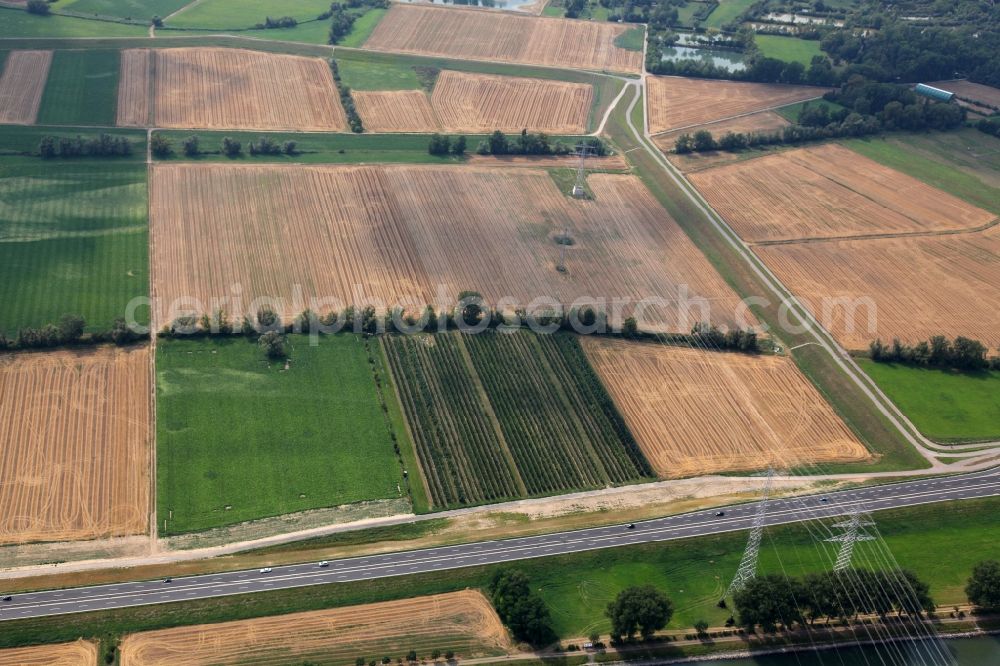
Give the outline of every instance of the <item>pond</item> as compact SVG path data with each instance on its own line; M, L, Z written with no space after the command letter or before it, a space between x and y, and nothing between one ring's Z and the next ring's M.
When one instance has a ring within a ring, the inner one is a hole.
M472 6L485 7L500 10L504 10L519 11L529 13L537 13L537 8L543 0L471 0L468 2L456 2L453 0L402 0L414 4L439 4L461 6Z
M707 48L696 48L685 46L671 46L662 48L662 60L679 62L687 60L707 63L731 72L746 70L745 56L737 51Z

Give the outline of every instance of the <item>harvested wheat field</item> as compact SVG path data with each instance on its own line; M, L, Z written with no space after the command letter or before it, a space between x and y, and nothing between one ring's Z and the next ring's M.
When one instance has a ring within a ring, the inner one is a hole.
M930 83L928 85L954 93L958 97L995 108L1000 108L1000 88L997 88L964 80L946 81Z
M769 111L763 111L726 120L716 121L692 128L671 131L657 135L654 140L657 146L665 153L673 151L676 140L681 134L691 134L699 130L708 130L717 140L729 132L749 134L778 131L791 124L777 113Z
M96 666L98 657L97 644L87 641L79 640L75 642L31 647L0 650L0 666Z
M400 90L398 91L352 91L352 96L366 132L433 132L440 129L428 96L423 90Z
M61 351L0 355L0 477L5 480L0 486L0 545L33 541L61 541L142 533L147 528L149 500L149 451L150 427L148 350L144 348L124 349L103 348L91 351Z
M630 73L638 73L641 69L643 55L641 51L632 51L615 46L615 39L630 27L613 23L523 16L487 10L394 4L364 44L367 49L448 57Z
M154 51L147 49L127 49L121 51L121 61L118 94L116 125L127 127L149 127L153 125L152 108L153 91L151 87L153 81L152 64Z
M778 107L821 96L826 90L818 87L683 78L679 77L649 76L647 80L647 108L650 132L654 134L671 130L696 127L706 123Z
M0 59L0 64L3 68L0 78L0 123L9 124L35 124L52 57L52 51L28 50L15 50L8 54L5 63Z
M328 64L322 59L227 48L173 48L153 50L150 57L123 51L123 75L119 90L119 99L131 100L129 108L119 110L119 118L139 117L144 104L151 105L154 126L168 128L329 131L340 131L346 129L346 121ZM141 69L144 57L153 71L155 93L152 101L140 102L142 97L149 94L149 71L143 76Z
M759 246L754 250L787 287L806 304L821 323L848 349L863 350L876 337L888 342L896 337L910 345L940 334L952 338L960 335L979 340L992 349L1000 346L1000 233L1000 226L983 232L951 235L857 240Z
M789 468L810 464L864 461L871 456L808 380L799 371L792 360L784 357L745 355L584 336L582 345L652 466L664 478L764 468L770 465Z
M121 666L220 666L241 664L274 665L309 662L319 665L342 665L352 663L359 655L399 657L414 649L420 658L428 658L434 650L455 652L462 659L506 655L512 646L501 621L486 598L477 591L463 591L403 600L209 625L187 626L126 636L121 646Z
M158 164L152 168L151 201L155 316L161 324L171 318L170 305L183 297L194 297L208 310L213 300L229 297L238 284L244 304L260 296L281 298L272 305L287 318L301 311L313 296L360 304L367 298L388 306L409 298L411 307L477 289L489 300L524 305L544 295L567 305L578 298L659 297L670 302L649 312L650 322L688 331L693 322L708 318L720 324L734 322L739 299L634 175L591 174L588 182L597 200L574 201L560 191L545 170L459 166L266 166ZM553 238L566 229L574 244L562 247ZM312 309L324 311L338 306L327 301ZM565 273L555 267L565 252Z
M555 134L581 134L586 132L587 121L593 97L592 85L526 78L473 74L451 71L442 71L433 90L432 104L443 129L448 132L488 132L498 129L508 132L525 130Z
M980 228L995 220L995 215L838 145L830 144L817 147L788 151L690 174L693 183L742 238L750 242L766 242L816 238L837 238L953 231Z

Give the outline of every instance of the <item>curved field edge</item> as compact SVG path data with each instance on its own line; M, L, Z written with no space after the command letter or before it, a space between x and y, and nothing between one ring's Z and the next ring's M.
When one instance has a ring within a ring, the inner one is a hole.
M699 618L721 626L729 612L715 607L724 584L736 570L745 545L746 531L720 535L526 560L509 565L486 566L353 583L313 586L294 590L76 614L72 623L61 617L4 621L0 648L59 642L197 624L219 622L407 598L470 589L484 589L495 570L507 566L524 570L552 610L556 632L563 637L585 636L592 630L607 631L603 613L607 600L631 584L653 584L673 598L677 610L668 629L687 629ZM1000 508L1000 497L875 512L874 517L883 540L874 546L891 550L899 564L930 584L931 595L941 607L965 603L964 585L974 563L995 555L995 543L1000 537L1000 524L992 518ZM829 569L836 556L836 545L815 541L817 525L790 525L768 529L760 556L761 572L798 574ZM955 550L954 543L962 543L964 548ZM859 549L874 547L861 543Z

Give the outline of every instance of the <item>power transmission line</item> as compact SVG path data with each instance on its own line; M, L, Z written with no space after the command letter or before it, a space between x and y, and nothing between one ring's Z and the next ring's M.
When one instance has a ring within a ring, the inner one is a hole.
M761 500L758 505L746 547L737 571L724 596L723 601L744 588L748 582L756 577L759 549L763 533L767 501L770 492L775 471L773 467L769 467Z

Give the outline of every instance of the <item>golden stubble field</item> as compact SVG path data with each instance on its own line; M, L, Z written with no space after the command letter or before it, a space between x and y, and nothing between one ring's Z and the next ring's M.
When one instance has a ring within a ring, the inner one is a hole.
M328 64L323 59L227 48L171 48L170 49L123 49L117 123L124 126L153 126L165 128L342 131L346 128L346 120Z
M859 462L871 456L789 357L757 356L584 336L583 349L620 410L648 460L659 475L667 478L766 468L769 464L783 468L837 462Z
M0 666L97 666L98 653L97 644L79 639L77 642L0 650Z
M655 134L671 130L688 129L692 131L707 123L782 106L822 96L826 89L806 86L725 81L667 76L648 76L647 81L647 109L650 133Z
M631 27L612 23L526 16L488 10L394 4L364 44L365 48L382 51L561 67L589 70L604 70L623 73L637 73L641 71L643 52L624 49L615 45L615 39Z
M62 541L143 533L148 527L150 481L149 474L150 418L149 354L146 348L118 349L104 348L88 351L60 351L0 355L0 443L5 453L0 459L0 506L0 545L40 541Z
M743 239L753 243L820 238L857 237L965 230L979 228L995 220L996 216L916 179L889 168L836 144L825 145L783 152L689 174L691 181Z
M225 666L250 663L263 666L276 666L293 663L350 664L361 654L375 659L386 655L401 657L410 650L416 650L419 658L429 658L432 651L454 651L462 659L504 655L512 649L510 639L488 600L478 590L452 593L388 602L209 625L195 625L135 634L126 637L121 644L121 666Z
M361 91L352 93L366 130L377 132L413 132L488 133L498 129L507 132L519 132L523 129L554 134L585 134L593 93L592 85L528 78L475 74L453 71L442 71L431 96L416 90L390 91Z
M2 70L0 77L0 123L9 124L34 124L36 119L52 58L52 52L45 50L15 50L8 54L5 62L0 59Z
M561 192L546 171L527 168L493 168L466 166L258 166L159 164L152 166L151 194L152 262L158 326L164 324L169 305L191 296L207 309L239 290L244 308L257 297L282 298L274 307L289 318L299 313L313 296L360 306L372 298L388 307L408 297L414 308L439 299L453 300L461 290L479 290L491 303L506 298L521 306L546 296L568 305L580 297L611 299L657 297L671 300L669 307L649 312L652 321L672 330L689 330L694 322L709 319L720 324L737 323L738 298L636 176L618 174L590 174L588 182L597 200L573 200ZM572 245L559 245L555 236L567 231ZM295 306L296 288L305 301ZM565 272L556 268L564 254Z

